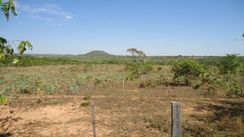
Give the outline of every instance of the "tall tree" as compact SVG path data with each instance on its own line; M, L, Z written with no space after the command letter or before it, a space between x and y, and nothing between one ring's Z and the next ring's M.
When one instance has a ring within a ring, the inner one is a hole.
M3 13L7 20L8 22L10 14L11 13L15 16L17 16L16 6L15 5L14 0L9 0L3 3L2 0L0 0L0 6ZM5 38L4 38L0 36L0 61L6 60L5 59L5 58L14 53L14 49L12 47ZM23 54L26 50L26 47L28 47L31 51L33 47L32 44L28 41L21 41L17 47L19 54L19 56L13 60L13 63L17 63L19 59L20 58L21 58Z

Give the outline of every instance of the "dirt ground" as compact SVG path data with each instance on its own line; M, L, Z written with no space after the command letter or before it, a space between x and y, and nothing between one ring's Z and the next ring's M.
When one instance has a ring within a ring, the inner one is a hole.
M170 105L171 101L177 101L181 102L181 106L183 123L183 136L213 136L217 135L222 136L240 136L244 135L243 119L244 109L244 98L210 98L202 96L196 96L192 89L179 87L180 88L150 89L128 89L123 92L115 92L110 94L98 95L92 95L90 100L96 102L97 134L98 137L159 137L161 136L166 137L170 135ZM23 96L9 97L9 104L4 106L0 106L0 137L10 136L17 137L79 137L92 137L91 111L91 106L83 107L80 105L84 96L53 95L53 96ZM231 118L236 116L240 119L237 119L234 127L220 127L223 125L231 123L221 123L221 119L226 117Z

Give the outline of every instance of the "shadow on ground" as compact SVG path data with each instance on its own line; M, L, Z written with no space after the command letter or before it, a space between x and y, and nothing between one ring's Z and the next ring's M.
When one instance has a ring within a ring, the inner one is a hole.
M242 103L235 101L223 100L221 101L217 101L213 103L201 103L194 109L197 111L202 111L211 112L203 116L191 115L192 118L203 123L201 126L201 124L197 125L192 125L186 124L188 125L183 125L184 131L186 132L187 136L196 136L201 137L214 136L218 136L239 137L243 137L244 135L244 126L243 128L244 120L244 103Z

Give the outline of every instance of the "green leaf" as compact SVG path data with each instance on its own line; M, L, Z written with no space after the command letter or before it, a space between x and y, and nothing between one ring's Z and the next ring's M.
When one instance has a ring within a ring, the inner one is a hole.
M17 13L15 4L13 0L9 0L9 4L12 12L16 17L17 15Z
M17 13L15 4L13 0L8 0L8 2L3 3L0 5L3 13L4 13L5 16L8 21L9 19L9 13L10 9L11 11L16 17Z
M5 58L5 54L4 53L0 53L0 61L3 61Z
M15 63L19 62L19 58L15 58L12 62L13 64L17 64Z
M6 44L7 42L8 41L4 38L0 37L0 43L2 44Z
M1 4L1 8L3 12L3 13L8 21L9 17L9 11L10 7L9 2L4 2L6 3Z
M28 41L22 41L18 46L18 50L20 55L21 55L26 51L26 47L28 47L31 51L33 48L32 44Z
M0 0L0 6L2 4L2 0Z

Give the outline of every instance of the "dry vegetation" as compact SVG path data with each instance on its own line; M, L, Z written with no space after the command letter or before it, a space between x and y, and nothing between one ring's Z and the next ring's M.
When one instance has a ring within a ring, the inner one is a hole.
M240 137L244 136L244 104L244 100L241 96L233 98L221 96L211 96L201 95L201 89L194 89L190 87L181 85L175 86L171 85L173 75L170 72L170 66L155 66L151 73L133 81L125 81L125 88L122 87L126 74L124 65L60 65L56 66L16 67L0 68L0 85L1 93L8 96L8 104L0 106L0 136L31 136L35 137L42 136L92 136L91 115L91 106L85 107L81 105L82 101L86 98L95 102L97 110L97 132L98 136L131 136L135 137L148 136L153 137L166 136L170 136L170 101L178 101L182 103L183 127L183 136L190 137L207 137L211 136L216 137L223 137L227 136Z

